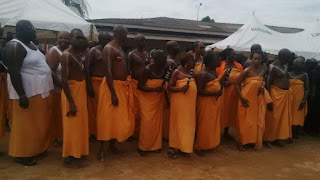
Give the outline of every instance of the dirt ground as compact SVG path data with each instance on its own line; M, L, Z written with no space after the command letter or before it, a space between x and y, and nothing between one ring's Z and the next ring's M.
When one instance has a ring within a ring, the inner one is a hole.
M126 156L108 154L105 162L100 162L96 160L96 156L98 149L98 142L90 143L90 155L88 158L88 166L81 169L70 169L62 166L61 148L50 148L46 157L39 161L38 166L32 167L24 167L14 163L12 158L7 155L0 157L0 179L69 179L74 179L78 180L85 179L246 179L244 180L256 179L320 179L320 138L315 138L306 136L282 148L264 149L258 152L251 149L245 152L239 152L236 148L235 142L224 140L220 146L214 151L207 153L205 157L200 157L194 154L188 159L180 156L175 160L168 159L166 154L167 148L167 143L164 143L164 150L160 153L152 153L145 157L139 156L136 151L137 147L136 142L126 142L117 146L123 150L126 150ZM0 140L0 152L7 153L8 136Z

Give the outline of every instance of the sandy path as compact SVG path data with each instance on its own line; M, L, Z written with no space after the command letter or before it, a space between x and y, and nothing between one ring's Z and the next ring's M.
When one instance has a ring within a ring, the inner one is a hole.
M0 158L0 179L67 179L71 178L76 180L85 179L246 179L320 179L320 138L305 137L283 148L265 149L259 152L252 150L245 152L239 152L236 148L235 142L225 142L213 152L209 152L205 157L199 157L194 154L189 160L179 156L177 160L171 160L166 157L167 143L164 144L165 147L161 154L152 153L145 157L140 157L136 152L136 142L127 142L118 146L122 149L126 149L126 156L108 154L108 156L105 162L99 162L95 159L98 148L98 143L90 143L90 155L88 159L89 166L82 169L70 169L62 167L61 149L57 148L51 148L48 153L48 156L40 161L38 166L26 168L20 165L14 163L12 158L6 155ZM7 153L7 147L8 135L7 137L0 140L0 150Z

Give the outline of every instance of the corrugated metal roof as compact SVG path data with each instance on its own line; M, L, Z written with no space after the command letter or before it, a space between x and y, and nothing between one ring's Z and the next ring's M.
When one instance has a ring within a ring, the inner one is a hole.
M158 28L165 29L170 32L171 30L175 31L179 30L184 31L192 31L195 33L214 34L212 33L219 34L230 35L239 29L243 25L241 24L219 23L214 23L197 21L191 20L162 17L156 17L158 18L135 19L119 19L115 18L101 19L88 20L91 22L100 26L106 25L119 24L132 27L144 29L156 29ZM295 33L303 31L303 29L272 26L266 26L271 29L283 33Z

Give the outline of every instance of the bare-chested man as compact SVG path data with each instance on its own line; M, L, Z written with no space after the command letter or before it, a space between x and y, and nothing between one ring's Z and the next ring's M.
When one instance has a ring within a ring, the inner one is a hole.
M123 46L126 41L128 32L126 28L122 26L115 26L113 30L113 40L104 47L102 56L106 73L106 77L103 79L99 93L99 99L97 117L97 139L100 140L100 151L97 157L102 161L104 161L105 152L104 149L104 141L110 141L111 151L116 152L115 141L122 142L128 139L133 134L134 128L133 100L131 84L128 79L127 60L125 53L123 51Z
M194 57L196 61L196 65L194 71L195 75L197 75L203 68L204 70L203 61L203 57L205 53L205 47L203 43L198 41L196 43L195 41L194 48Z
M166 45L166 49L168 54L167 59L167 65L172 67L172 70L176 69L177 67L181 65L181 64L178 59L178 55L180 52L180 48L179 44L175 41L168 41Z
M99 45L96 46L90 49L89 53L86 60L86 77L87 81L88 103L89 125L89 132L92 136L93 138L96 134L96 118L98 106L98 100L99 90L102 80L105 75L105 72L104 63L102 59L102 51L106 44L110 42L112 38L110 34L106 32L100 32L98 37L99 39Z
M85 78L85 69L84 67L86 43L87 40L80 29L73 29L71 32L71 47L63 52L61 61L62 71L62 86L63 90L61 98L61 102L63 122L63 150L62 155L64 159L63 165L67 167L78 168L85 166L81 160L81 157L89 154L88 125L87 98Z
M70 42L69 43L70 37L70 33L68 32L60 32L58 35L58 44L55 46L49 49L48 53L46 55L46 59L49 66L51 70L54 84L54 89L52 93L52 123L51 128L52 134L52 138L55 142L54 145L59 145L58 140L58 138L62 138L62 125L61 104L61 60L62 52L68 48L69 48Z
M131 80L133 92L135 105L134 104L135 124L135 135L133 136L137 137L139 133L140 119L140 107L138 101L138 91L137 89L138 81L140 77L143 73L147 64L149 64L148 58L148 54L144 49L146 45L146 41L145 37L141 34L137 34L134 38L134 40L136 44L136 49L130 52L128 57L130 68L131 73L132 81Z
M287 139L291 137L291 128L292 124L291 113L291 105L290 107L291 100L289 87L289 83L288 68L287 64L292 57L292 53L287 49L283 49L279 51L278 58L280 58L269 66L269 70L267 84L266 88L269 92L273 101L273 104L268 104L268 110L266 116L266 121L265 128L266 126L264 137L265 143L267 147L271 147L270 142L275 141L276 145L283 146L283 144L278 140L283 140Z
M144 49L146 45L146 41L145 37L141 34L139 34L134 37L134 38L136 45L136 49L130 52L128 57L129 59L131 73L131 77L135 80L138 80L143 73L146 65L149 64L148 59L148 54Z

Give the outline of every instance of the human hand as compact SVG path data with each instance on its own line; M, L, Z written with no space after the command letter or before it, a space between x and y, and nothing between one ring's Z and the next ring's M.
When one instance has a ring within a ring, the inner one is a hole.
M19 100L19 105L21 108L26 109L29 107L29 99L25 96L27 95L24 95L20 97Z
M118 106L119 102L118 103L118 98L116 94L112 94L111 97L112 104L115 106Z
M249 101L246 99L242 97L241 99L242 105L246 108L250 107L249 106Z
M77 109L74 103L70 103L69 106L69 112L65 115L68 116L76 116Z

